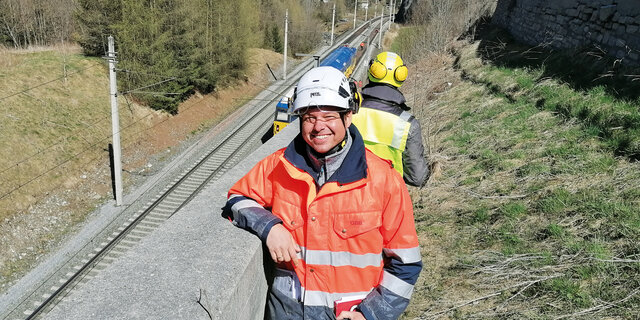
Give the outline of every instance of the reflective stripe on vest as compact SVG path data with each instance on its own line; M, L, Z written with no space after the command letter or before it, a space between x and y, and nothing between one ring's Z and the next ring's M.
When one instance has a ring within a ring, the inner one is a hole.
M409 120L412 115L405 111L397 116L388 112L370 108L361 108L358 113L353 116L352 122L359 130L368 149L381 158L391 160L395 169L402 175L403 173L402 154L406 147L410 126Z
M296 254L297 258L305 260L305 264L326 265L337 267L346 266L352 266L362 268L373 266L375 267L382 266L383 258L381 253L354 254L346 251L334 252L326 250L307 250L307 248L301 246L301 252Z
M305 288L302 288L302 295L304 298L304 305L313 306L322 306L330 308L334 308L334 301L347 297L360 296L366 296L372 290L359 292L339 293L330 293L319 291L306 290Z

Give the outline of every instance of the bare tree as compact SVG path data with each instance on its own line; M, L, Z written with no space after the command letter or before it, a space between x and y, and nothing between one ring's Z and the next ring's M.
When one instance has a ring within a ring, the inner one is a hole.
M72 34L74 25L72 15L75 8L75 0L4 0L0 2L0 23L2 27L2 31L7 37L15 48L24 48L35 45L45 45L68 40Z
M458 0L422 0L420 1L414 1L411 11L412 13L410 23L416 26L419 31L414 34L411 47L405 49L403 56L418 58L429 52L441 52L445 51L448 43L463 34L482 17L491 13L491 9L495 6L496 0L480 0L476 1Z

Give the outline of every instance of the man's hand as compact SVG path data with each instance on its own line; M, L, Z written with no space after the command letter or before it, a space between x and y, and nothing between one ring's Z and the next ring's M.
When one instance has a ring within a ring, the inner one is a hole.
M295 242L290 232L281 224L277 224L272 227L267 236L266 243L272 258L276 263L292 261L294 265L297 265L297 258L296 253L301 251L300 247Z
M355 311L343 311L338 315L337 320L349 319L352 320L366 320L362 313Z

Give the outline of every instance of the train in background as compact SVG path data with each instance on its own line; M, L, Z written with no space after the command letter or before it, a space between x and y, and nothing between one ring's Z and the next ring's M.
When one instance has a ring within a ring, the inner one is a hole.
M366 46L365 41L356 48L345 45L338 48L333 51L324 59L317 66L331 66L343 72L348 79L351 76L358 62L365 52ZM292 97L294 89L291 89L283 96L277 104L276 107L273 129L273 134L275 135L290 123L295 120L297 116L290 114L288 110L289 99Z
M273 135L277 134L280 131L285 127L291 122L295 120L298 117L288 112L289 106L289 100L292 96L295 88L291 88L280 100L276 106L274 123L273 124Z
M335 68L339 70L344 73L347 78L351 76L355 67L356 63L356 53L357 49L352 47L347 46L343 46L338 48L332 52L324 59L320 62L318 66L330 66Z

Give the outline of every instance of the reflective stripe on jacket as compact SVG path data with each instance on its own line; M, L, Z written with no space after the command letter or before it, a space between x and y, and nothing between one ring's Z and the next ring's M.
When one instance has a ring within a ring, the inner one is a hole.
M407 306L422 265L420 251L414 224L412 205L404 182L388 161L383 160L364 148L362 137L353 125L348 130L354 142L341 166L322 187L318 188L305 158L305 143L300 135L285 149L280 150L262 160L229 190L229 200L225 209L236 225L257 234L264 241L274 223L282 223L291 233L302 250L297 267L290 263L280 263L276 275L268 303L267 314L274 318L286 318L285 313L303 315L305 319L323 319L331 315L335 300L356 295L368 295L358 307L367 319L396 319ZM287 277L285 270L292 270L296 275Z
M408 112L409 108L405 103L405 99L401 92L394 87L388 85L371 83L363 88L362 92L364 100L358 113L353 116L352 121L362 134L365 141L365 145L377 155L381 157L392 161L395 169L402 174L404 180L408 185L417 186L423 186L427 181L429 174L428 164L424 156L424 147L422 141L422 135L419 121Z

